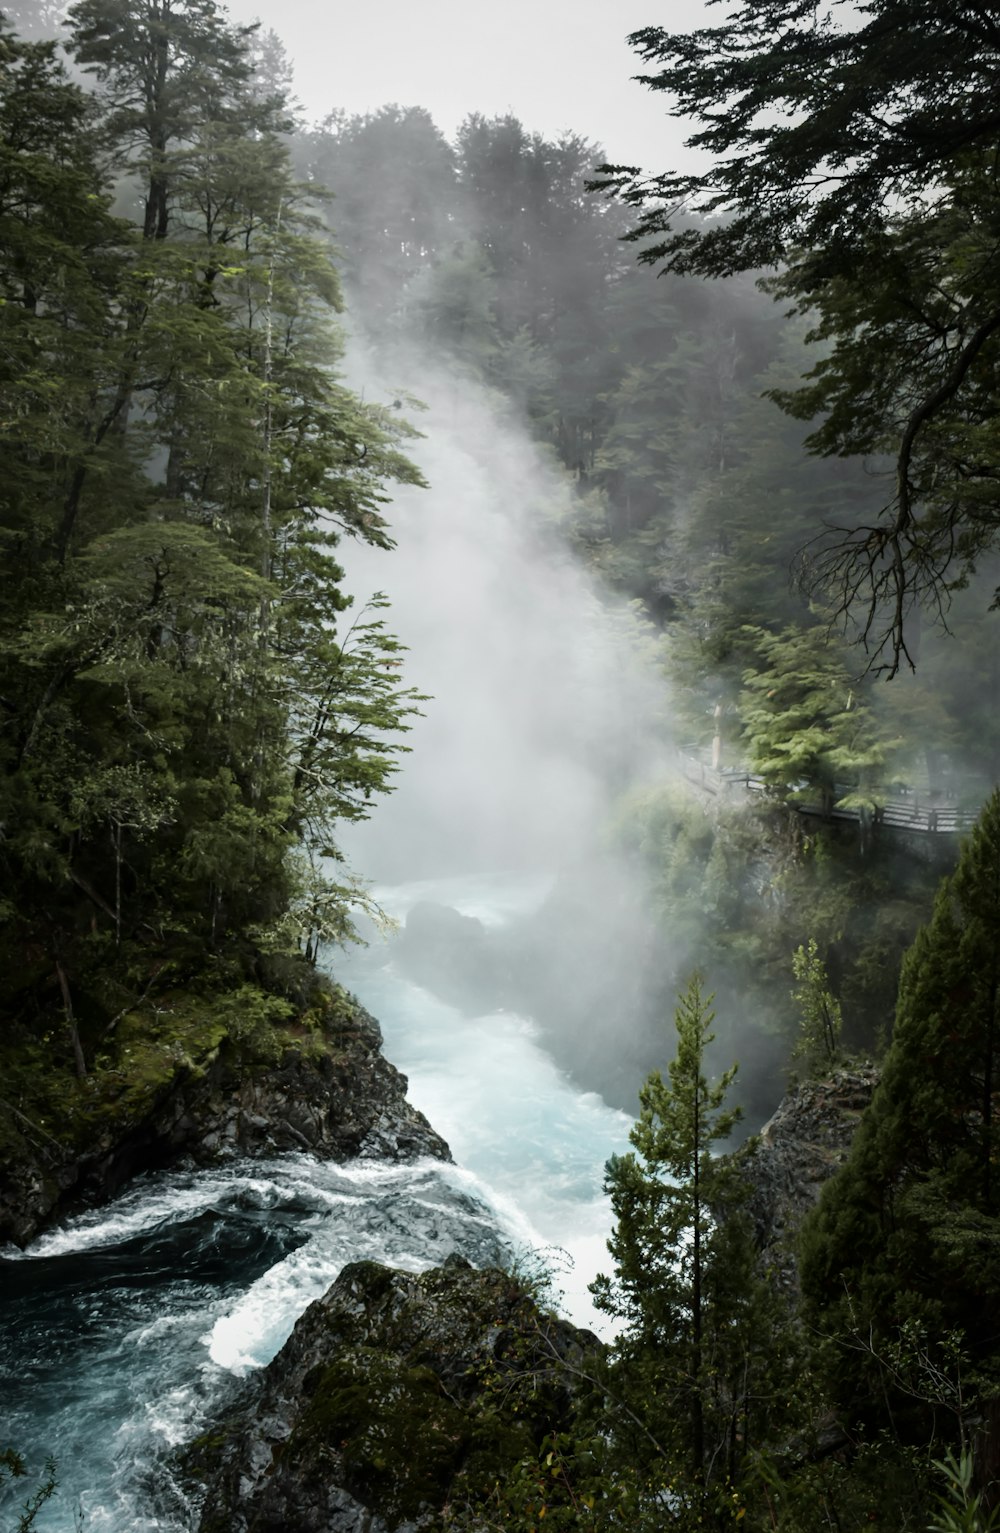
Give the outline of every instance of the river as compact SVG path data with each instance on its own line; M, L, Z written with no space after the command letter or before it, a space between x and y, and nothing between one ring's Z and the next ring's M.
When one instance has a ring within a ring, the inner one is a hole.
M5 1382L2 1438L22 1451L37 1478L47 1455L55 1457L60 1487L35 1524L40 1533L191 1533L198 1514L178 1473L173 1450L197 1434L243 1378L276 1354L299 1315L351 1259L371 1258L417 1271L458 1250L476 1264L541 1260L552 1268L564 1311L581 1324L597 1325L586 1285L602 1263L610 1213L600 1187L605 1158L626 1146L628 1119L594 1094L579 1091L541 1048L531 1020L508 1012L467 1016L407 979L388 946L377 944L335 958L335 973L382 1021L387 1056L410 1076L410 1098L450 1142L454 1166L426 1160L404 1167L368 1162L337 1165L298 1154L143 1176L110 1206L80 1215L41 1237L25 1253L5 1252L0 1271L4 1299L0 1370ZM547 880L520 874L454 877L375 890L386 912L402 920L416 901L436 900L495 928L534 909L547 893ZM28 1478L0 1506L0 1525L13 1527Z

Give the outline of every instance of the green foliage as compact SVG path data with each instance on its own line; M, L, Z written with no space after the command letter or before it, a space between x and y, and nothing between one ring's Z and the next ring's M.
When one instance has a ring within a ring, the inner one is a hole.
M934 1521L928 1524L928 1533L993 1533L1000 1524L1000 1507L988 1511L982 1494L973 1492L973 1459L970 1453L964 1452L957 1458L949 1449L942 1460L934 1460L934 1468L938 1470L944 1483L944 1490L936 1495L937 1507Z
M468 1448L468 1424L461 1408L447 1398L433 1369L415 1363L401 1368L398 1360L365 1348L343 1354L313 1382L309 1406L296 1435L339 1444L346 1483L368 1504L381 1506L391 1518L411 1516L440 1494L440 1487L451 1479ZM385 1401L392 1398L395 1408L388 1414L385 1409ZM412 1430L412 1418L420 1419L420 1433ZM406 1463L405 1477L398 1472L401 1464ZM292 1452L300 1445L293 1440Z
M41 1480L23 1503L16 1524L12 1529L12 1533L27 1533L35 1526L38 1513L55 1492L58 1484L55 1460L50 1457L46 1462ZM8 1447L0 1451L0 1487L5 1479L16 1480L23 1479L28 1473L23 1457L15 1450Z
M624 1461L651 1476L644 1495L678 1497L694 1519L737 1513L743 1456L751 1438L761 1434L772 1411L767 1373L779 1364L781 1348L773 1348L771 1300L757 1273L755 1251L731 1163L713 1154L713 1146L731 1135L740 1111L724 1106L736 1067L711 1084L704 1074L704 1054L712 1040L713 1014L696 975L679 999L675 1018L678 1044L667 1082L655 1071L639 1093L642 1110L630 1136L636 1152L609 1161L606 1182L616 1221L608 1246L616 1266L612 1277L601 1275L592 1286L596 1305L624 1325L607 1379L605 1407Z
M858 23L833 11L821 20L790 0L750 0L719 25L677 35L651 25L630 38L653 72L638 78L673 97L674 112L699 124L689 142L713 156L707 167L643 178L633 167L607 166L605 183L641 213L631 237L644 242L641 259L680 273L720 276L781 266L774 292L815 317L812 337L824 347L804 389L777 390L774 397L801 420L815 422L810 448L820 454L891 453L896 461L883 486L881 511L836 525L820 550L813 579L835 590L843 610L854 610L877 661L894 674L910 654L914 604L947 605L950 589L994 542L995 416L998 317L992 259L997 217L991 86L997 69L997 41L975 5L959 3L930 13L923 4L873 0Z
M969 1360L971 1394L992 1389L998 1366L992 1317L997 1299L995 1259L1000 1233L997 1216L995 1100L997 1088L996 1038L1000 965L1000 795L994 793L963 849L956 874L942 884L931 922L918 935L904 963L892 1042L884 1063L882 1081L860 1127L847 1164L830 1183L803 1231L802 1280L810 1315L833 1337L864 1339L860 1370L856 1360L835 1371L842 1400L848 1404L867 1385L867 1410L889 1412L895 1430L927 1433L928 1392L908 1391L918 1405L900 1401L900 1379L888 1376L885 1361L907 1324L932 1333L956 1333Z
M814 937L825 956L832 986L844 1011L844 1047L870 1053L877 1049L894 1005L900 962L919 924L930 911L937 874L921 860L900 857L888 838L864 846L855 827L829 827L762 798L719 800L709 806L683 784L672 783L632 794L620 805L614 831L619 844L635 855L649 880L657 919L669 935L670 979L699 960L712 965L722 1013L742 1017L743 1042L754 1035L747 1062L766 1051L777 1067L774 1039L782 1039L785 1060L794 1046L802 1018L788 987L788 954Z
M830 987L827 972L815 938L810 936L807 946L800 945L793 954L792 971L797 984L791 995L800 1013L800 1036L793 1056L803 1057L814 1069L822 1064L828 1067L837 1058L842 1022L841 1006Z
M226 1035L239 1051L261 1060L278 1060L287 1042L281 1031L281 1024L289 1021L295 1014L295 1008L287 999L269 994L250 984L244 984L217 998L212 1009L214 1020L224 1026Z
M775 635L759 628L745 631L755 662L744 673L744 691L741 708L748 762L771 783L800 792L804 789L817 790L824 808L839 803L846 807L874 807L870 784L872 778L884 780L888 742L877 726L861 685L852 677L823 625L805 629L794 626Z
M343 534L391 548L384 512L389 480L420 481L398 447L408 430L393 413L353 397L331 370L340 346L329 317L340 307L339 283L306 191L291 176L280 98L259 85L246 38L210 0L153 6L81 0L72 13L72 52L97 81L90 97L68 81L51 48L0 32L0 114L4 130L0 252L1 434L0 574L9 597L0 620L0 817L9 829L0 847L0 877L18 896L0 906L1 1002L29 1033L45 1034L59 1011L83 1076L103 1020L97 973L102 963L123 980L138 948L161 966L179 954L210 969L219 951L240 952L238 983L249 979L251 930L314 956L318 940L350 934L351 878L323 882L319 870L335 852L339 824L364 817L390 783L399 739L420 701L399 677L400 647L383 626L379 595L352 621L334 548ZM140 227L110 216L109 151L115 174L142 195Z

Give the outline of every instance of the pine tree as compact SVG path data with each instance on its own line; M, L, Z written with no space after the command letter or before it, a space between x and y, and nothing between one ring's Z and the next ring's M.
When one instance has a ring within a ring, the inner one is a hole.
M740 1205L740 1189L732 1164L712 1149L731 1135L740 1111L723 1105L737 1071L733 1067L712 1084L705 1076L705 1052L713 1040L711 1003L695 975L679 999L675 1017L678 1045L666 1079L653 1071L640 1091L641 1113L630 1135L635 1152L610 1160L605 1178L617 1223L608 1244L615 1266L613 1277L600 1276L591 1287L598 1307L624 1324L610 1377L614 1429L625 1451L647 1466L660 1489L667 1483L692 1506L705 1510L718 1505L738 1479L740 1457L747 1448L770 1330L760 1306L764 1296L755 1272L753 1244ZM616 1414L614 1397L628 1407Z
M745 747L749 763L770 783L788 789L817 791L824 810L838 804L871 808L874 801L872 784L884 767L892 744L874 716L864 683L853 676L826 625L817 622L809 627L789 626L775 634L754 626L746 628L744 638L753 647L754 664L745 670L741 709Z
M942 884L931 921L919 934L904 962L892 1041L875 1096L862 1121L847 1163L829 1184L802 1235L802 1283L811 1316L847 1349L837 1375L843 1400L856 1403L859 1382L868 1382L871 1400L882 1400L898 1414L906 1406L881 1363L907 1324L934 1338L955 1333L974 1366L980 1389L995 1390L1000 1374L995 1318L1000 1294L997 1259L1000 1248L997 1094L1000 1089L1000 793L996 791L962 850L956 873Z
M826 966L820 955L815 937L809 937L807 945L800 945L793 954L792 971L797 984L791 995L800 1015L800 1032L795 1051L796 1057L804 1057L809 1065L829 1067L837 1056L842 1025L841 1006L831 988Z

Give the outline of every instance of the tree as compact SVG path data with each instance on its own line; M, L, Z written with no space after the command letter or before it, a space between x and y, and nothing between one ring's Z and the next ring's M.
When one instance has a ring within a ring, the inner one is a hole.
M150 6L83 2L73 13L78 57L99 72L100 90L89 98L67 81L51 49L0 35L4 240L0 252L3 414L0 573L9 596L0 619L0 795L4 998L25 1009L61 1006L79 1075L131 976L181 949L195 966L222 952L252 964L254 933L288 931L287 910L303 891L302 863L335 853L336 823L363 815L389 783L396 743L417 701L398 677L399 647L374 615L351 624L334 546L346 534L389 548L386 481L420 477L397 448L408 431L393 411L362 403L335 376L339 342L328 321L341 299L329 254L315 238L316 219L291 175L277 102L260 98L242 44L207 0L169 0ZM110 144L118 163L142 173L141 225L113 218L100 149ZM346 930L350 880L339 880L340 917L311 891L323 931Z
M942 883L930 923L918 935L904 962L892 1041L877 1091L860 1125L848 1161L827 1186L803 1233L801 1279L810 1317L846 1348L837 1375L844 1408L859 1409L859 1384L869 1386L864 1410L899 1420L909 1408L881 1363L907 1325L933 1337L957 1336L979 1394L996 1394L1000 1376L995 1320L998 1299L997 1254L1000 1249L997 1101L1000 1085L1000 793L996 791L963 848L955 875ZM934 1431L923 1412L909 1430ZM859 1337L865 1347L859 1368Z
M16 0L11 4L5 5L3 13L8 24L15 30L19 37L27 41L59 39L64 27L68 0Z
M775 634L759 628L747 628L746 637L753 647L755 664L744 672L744 691L740 702L748 761L768 782L792 791L817 790L825 812L837 805L872 807L872 775L884 767L890 744L873 713L863 685L851 675L825 624L815 624L808 628L790 626Z
M680 997L675 1016L678 1046L666 1080L655 1070L640 1090L641 1113L629 1136L636 1151L610 1160L605 1181L617 1223L608 1244L615 1266L614 1277L600 1276L591 1287L598 1307L625 1325L616 1347L609 1394L616 1433L639 1463L652 1463L660 1485L671 1484L700 1509L716 1505L738 1478L739 1462L749 1443L751 1417L756 1430L763 1352L771 1336L759 1306L764 1298L754 1271L754 1253L732 1164L713 1153L713 1147L729 1137L740 1117L739 1109L723 1105L736 1073L735 1066L711 1084L704 1074L704 1053L713 1040L711 1003L696 974ZM627 1413L615 1413L615 1398L627 1404Z
M79 0L71 9L71 49L78 62L98 75L109 114L109 126L123 166L134 166L142 175L144 204L143 237L165 239L169 228L171 188L183 144L213 121L238 121L254 100L245 88L253 75L243 34L227 23L215 0ZM246 130L254 125L253 117L243 122Z
M377 335L398 324L409 300L411 284L435 260L449 249L461 228L456 216L454 153L425 109L387 105L372 113L348 117L342 112L333 113L307 137L302 149L311 179L333 193L332 216L348 288L364 322Z
M800 945L793 955L792 965L793 975L797 983L791 995L800 1013L800 1035L795 1052L813 1065L821 1062L827 1068L836 1060L842 1024L841 1006L831 988L825 964L820 956L816 939L810 936L807 945Z
M924 0L874 0L861 15L835 5L822 17L798 0L752 0L720 25L681 36L651 26L630 38L652 71L639 78L673 97L672 113L700 124L688 142L714 156L708 169L643 177L632 167L607 167L604 182L641 214L631 237L645 242L640 259L706 277L780 267L775 293L815 316L813 337L825 346L805 388L776 394L783 406L814 425L810 449L823 454L889 454L893 461L882 512L873 520L831 527L813 551L812 578L858 616L863 637L890 674L910 658L907 626L918 602L945 609L951 584L965 575L996 535L997 367L1000 357L1000 313L993 255L997 223L995 83L1000 62L1000 28L994 8L960 0L943 7Z

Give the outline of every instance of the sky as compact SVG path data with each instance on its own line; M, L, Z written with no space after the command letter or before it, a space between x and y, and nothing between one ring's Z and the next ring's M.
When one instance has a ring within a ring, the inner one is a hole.
M280 36L295 64L295 91L312 121L339 107L352 114L374 110L387 103L425 107L449 139L465 116L474 110L488 116L512 113L528 128L550 138L567 129L603 146L610 160L658 172L677 165L685 132L666 112L666 98L630 78L644 66L625 41L628 32L656 24L677 32L722 20L718 10L708 11L699 0L359 0L230 0L227 8L235 22L260 21Z

